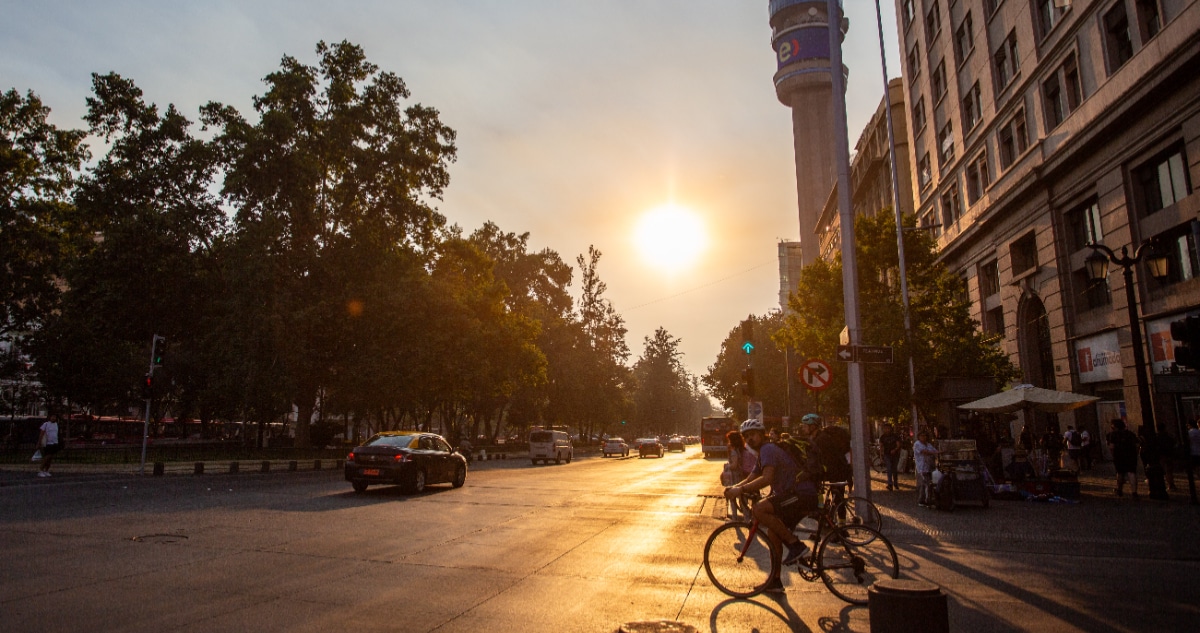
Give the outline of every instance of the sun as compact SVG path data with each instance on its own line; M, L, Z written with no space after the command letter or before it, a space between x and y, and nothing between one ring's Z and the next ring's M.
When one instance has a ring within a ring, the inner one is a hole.
M693 266L707 247L707 236L704 225L699 215L689 208L672 203L668 203L651 209L644 213L637 224L635 240L643 259L653 266L669 273L678 273Z

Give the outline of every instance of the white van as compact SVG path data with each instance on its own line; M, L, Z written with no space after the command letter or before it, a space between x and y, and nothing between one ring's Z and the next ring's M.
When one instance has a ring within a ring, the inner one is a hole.
M540 461L546 463L552 460L557 464L563 461L570 463L573 457L573 448L569 435L562 431L532 431L529 436L529 451L532 464L536 465Z

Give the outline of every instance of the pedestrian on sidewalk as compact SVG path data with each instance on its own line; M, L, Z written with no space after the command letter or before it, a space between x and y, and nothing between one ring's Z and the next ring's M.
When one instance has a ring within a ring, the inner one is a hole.
M1064 435L1064 440L1067 446L1068 458L1070 462L1070 468L1078 474L1080 470L1080 463L1082 452L1082 436L1072 425L1068 425L1066 433Z
M901 437L896 433L894 425L886 424L884 433L879 437L879 446L885 462L887 477L887 491L899 490L898 477L898 468L901 449Z
M1118 497L1123 496L1123 489L1127 478L1130 484L1132 496L1136 501L1139 497L1138 492L1138 482L1136 472L1138 453L1138 437L1127 429L1124 421L1120 419L1114 419L1111 423L1112 429L1107 438L1110 449L1112 453L1114 466L1116 473L1116 484L1115 493Z
M928 430L921 430L918 435L918 440L914 444L914 455L916 464L917 476L918 502L919 506L927 507L932 504L932 475L938 450L930 441L930 436Z
M1189 421L1187 435L1188 440L1187 444L1189 451L1187 466L1187 473L1189 485L1189 491L1193 505L1197 503L1197 498L1195 488L1195 470L1200 467L1200 419Z
M50 468L55 454L59 452L61 447L59 435L58 415L56 414L41 425L37 447L42 453L42 462L37 476L42 477L51 477Z
M1091 436L1088 430L1085 428L1080 430L1081 442L1081 449L1082 469L1090 471L1092 468L1092 448Z
M1176 443L1175 438L1165 431L1156 434L1158 455L1160 464L1164 472L1164 477L1169 491L1176 491L1174 462L1176 458Z

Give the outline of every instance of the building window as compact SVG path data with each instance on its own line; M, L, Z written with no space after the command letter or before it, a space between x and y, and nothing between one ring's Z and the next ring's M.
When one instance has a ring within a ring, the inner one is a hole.
M1070 6L1069 2L1064 3L1062 0L1036 0L1037 20L1039 31L1039 37L1043 39L1048 35L1059 22Z
M1115 4L1104 16L1103 20L1106 51L1110 74L1114 72L1130 59L1133 55L1133 46L1130 34L1129 24L1124 1Z
M1176 203L1191 193L1191 189L1186 172L1187 161L1182 147L1174 147L1134 170L1134 186L1141 206L1140 210L1143 216L1151 214Z
M1035 233L1031 232L1011 243L1010 248L1010 260L1012 271L1014 277L1035 269L1038 264L1036 238Z
M982 152L968 164L966 172L968 204L974 204L983 194L990 183L990 176L986 152Z
M981 118L980 88L978 82L975 82L962 99L962 113L964 134L968 132L974 128Z
M1111 305L1111 290L1107 278L1091 281L1086 269L1079 269L1072 274L1075 287L1081 289L1079 293L1080 307L1087 311Z
M955 48L956 64L961 65L973 49L972 17L969 10L964 19L955 32Z
M914 134L919 133L925 126L927 121L926 118L925 106L923 97L920 97L912 109L912 118Z
M996 75L996 84L1001 90L1007 87L1015 77L1019 68L1019 60L1017 50L1016 30L1012 30L993 55L993 64Z
M998 263L995 259L982 265L979 270L980 291L982 299L986 299L1000 292L1000 286L998 268Z
M931 85L933 98L934 103L940 102L946 92L947 88L944 59L938 63L931 76Z
M942 217L942 222L943 226L950 226L961 217L961 206L957 182L954 183L941 195Z
M1061 124L1066 115L1062 91L1059 78L1057 73L1053 73L1042 85L1043 104L1047 130L1051 130Z
M997 139L999 151L1001 168L1008 169L1025 150L1028 142L1024 110L1022 109L999 130Z
M1000 306L986 312L983 325L986 332L1001 336L1005 336L1005 324L1003 311L1003 307Z
M915 16L914 4L914 0L903 0L901 13L902 13L904 27L907 29L911 24Z
M1095 199L1068 212L1065 217L1069 233L1070 247L1073 252L1086 248L1088 244L1098 244L1103 242L1103 235L1098 204Z
M931 48L936 37L940 30L940 18L939 3L935 0L926 16L926 29L927 45Z
M949 162L953 160L954 156L954 142L952 126L952 122L947 122L938 133L939 165L941 169L945 169Z
M918 172L919 188L922 189L926 188L932 181L931 162L929 153L925 152L919 160Z
M1083 95L1077 56L1072 52L1061 67L1063 80L1063 88L1065 92L1068 112L1073 112L1079 106L1082 101Z
M1196 230L1193 226L1193 222L1188 222L1153 237L1154 242L1168 259L1168 269L1166 278L1159 280L1146 275L1150 289L1155 290L1174 284L1194 279L1200 275L1200 260L1197 253Z
M928 228L935 238L942 235L941 224L936 222L935 217L935 211L931 210L921 216L920 223L921 227Z
M920 74L920 63L919 42L910 49L907 58L910 74L910 83L915 81Z
M990 17L995 13L997 6L1002 0L984 0L983 4L985 16Z
M1136 9L1141 37L1143 46L1148 41L1157 35L1161 28L1161 19L1158 4L1158 0L1136 0Z

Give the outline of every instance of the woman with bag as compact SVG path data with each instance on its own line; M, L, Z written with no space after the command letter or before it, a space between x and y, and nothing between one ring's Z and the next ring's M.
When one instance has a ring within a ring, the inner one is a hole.
M722 474L722 484L727 487L742 481L752 472L757 464L757 453L746 445L743 437L739 431L734 430L727 433L726 437L728 448L728 461ZM748 503L743 496L731 503L731 519L736 520L739 512L746 517L750 517L750 511Z
M59 426L57 422L57 415L41 424L37 447L42 456L42 462L41 467L38 473L38 477L51 477L49 470L54 456L60 450L61 446L59 435Z

